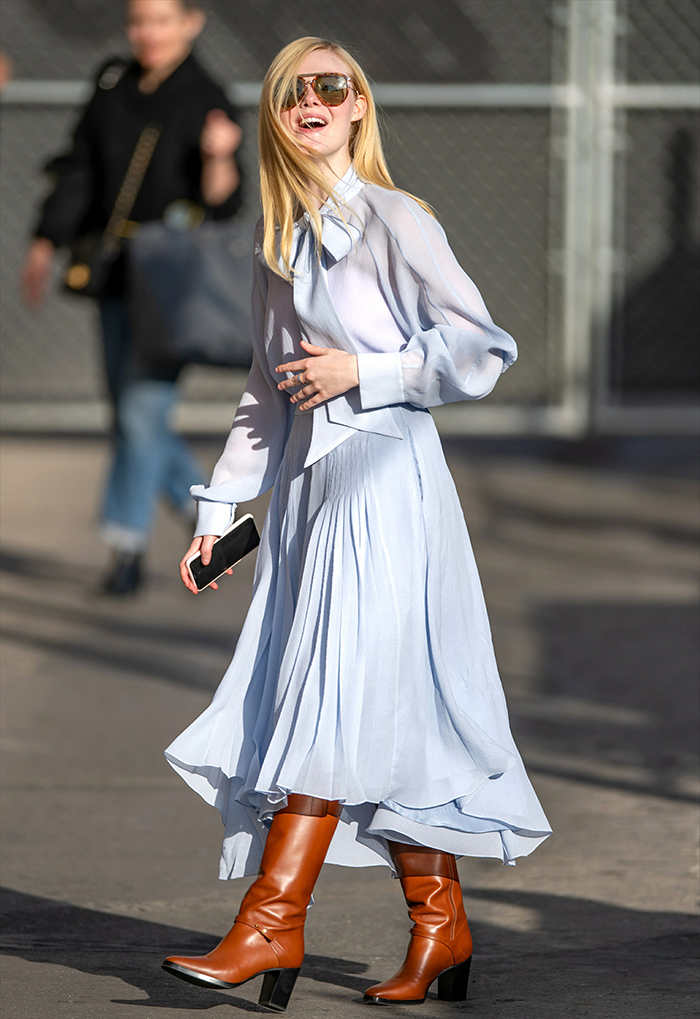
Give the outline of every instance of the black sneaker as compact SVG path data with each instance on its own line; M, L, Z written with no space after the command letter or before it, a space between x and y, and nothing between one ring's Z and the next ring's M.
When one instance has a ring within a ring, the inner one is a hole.
M144 579L142 565L143 557L141 553L121 552L116 552L114 558L112 566L102 583L101 589L102 593L115 596L124 596L136 594L143 584Z

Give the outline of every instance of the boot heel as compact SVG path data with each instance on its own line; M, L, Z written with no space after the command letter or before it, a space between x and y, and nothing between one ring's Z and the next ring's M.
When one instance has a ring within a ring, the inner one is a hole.
M286 1010L291 995L299 972L299 968L278 969L265 973L259 1000L259 1004L280 1012Z
M438 999L453 1002L464 1001L467 997L467 990L471 964L471 955L467 960L443 972L438 978Z

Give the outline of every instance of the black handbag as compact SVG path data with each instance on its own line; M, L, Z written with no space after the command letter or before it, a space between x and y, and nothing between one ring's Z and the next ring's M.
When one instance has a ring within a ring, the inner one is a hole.
M252 361L251 326L251 300L254 232L255 224L249 217L215 222L204 219L204 210L190 203L179 202L166 211L164 220L142 224L129 243L127 265L127 290L135 355L139 364L145 369L165 363L179 362L232 367L249 367ZM191 229L173 228L179 223L193 220L192 209L201 224Z
M160 125L148 124L139 137L107 225L102 233L87 233L71 244L71 259L63 278L63 289L67 292L82 296L97 298L101 297L113 266L132 230L129 218L162 130Z

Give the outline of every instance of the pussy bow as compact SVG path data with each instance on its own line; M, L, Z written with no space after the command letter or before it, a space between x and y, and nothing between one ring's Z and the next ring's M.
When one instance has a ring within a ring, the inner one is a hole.
M292 250L293 286L293 299L302 337L317 346L338 348L353 353L361 352L343 325L332 303L326 279L326 271L348 255L361 237L361 229L354 224L352 210L345 208L342 217L337 210L324 207L321 211L322 227L322 252L319 260L316 240L307 214L296 224ZM400 438L402 434L392 407L362 410L358 387L313 408L312 438L304 467L310 466L359 430ZM363 183L353 174L354 180L349 181L350 187L335 189L345 201L361 189ZM346 184L347 176L339 184Z

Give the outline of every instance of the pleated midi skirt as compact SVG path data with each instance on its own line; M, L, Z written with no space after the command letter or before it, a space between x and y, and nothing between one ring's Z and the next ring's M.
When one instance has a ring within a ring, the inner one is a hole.
M252 602L231 663L209 707L165 750L169 763L198 792L221 812L225 830L219 877L230 878L257 873L271 817L291 792L343 802L343 813L326 861L351 866L391 863L387 839L423 845L462 855L496 857L507 863L529 853L551 832L511 736L481 587L459 501L430 413L403 406L400 411L402 439L359 431L305 470L313 416L297 413L277 477L258 552Z

